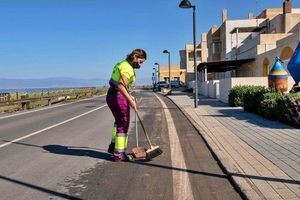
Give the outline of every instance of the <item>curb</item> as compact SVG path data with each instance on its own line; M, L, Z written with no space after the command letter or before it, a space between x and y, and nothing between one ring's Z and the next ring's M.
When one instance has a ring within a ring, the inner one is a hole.
M166 95L160 93L160 95L162 95L166 97L175 104L178 109L182 112L192 125L198 133L205 143L209 150L220 167L224 174L226 174L230 182L233 186L234 188L239 194L243 200L248 200L248 197L238 184L235 180L231 174L227 169L225 165L223 164L221 160L213 150L212 148L204 137L201 133L202 130L194 119L192 119L188 113L174 102L173 100Z

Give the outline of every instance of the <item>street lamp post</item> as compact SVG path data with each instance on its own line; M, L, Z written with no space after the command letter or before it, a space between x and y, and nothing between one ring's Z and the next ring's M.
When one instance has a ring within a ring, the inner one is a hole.
M158 66L158 78L157 82L161 81L160 80L160 65L157 63L155 63L153 64Z
M171 92L171 79L170 66L170 52L167 50L165 50L162 52L168 54L168 58L169 70L169 88Z
M152 74L153 90L154 92L156 89L157 82L156 79L157 79L156 76L156 69L157 68L153 67L154 72Z
M155 67L153 67L154 73L154 82L157 83L157 72Z
M152 72L152 83L154 87L155 76L154 72Z
M194 103L194 107L197 108L198 106L198 85L197 70L196 53L196 19L195 15L196 6L191 4L189 0L182 0L180 4L179 5L180 8L184 8L187 9L192 8L193 10L193 36L194 54L194 74L195 84Z

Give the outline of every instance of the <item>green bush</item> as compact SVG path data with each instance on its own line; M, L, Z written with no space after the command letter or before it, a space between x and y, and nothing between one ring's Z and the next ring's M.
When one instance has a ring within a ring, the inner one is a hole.
M283 97L284 98L279 99L278 104L278 117L280 121L293 125L300 127L300 94L298 93L291 93L293 94L288 94Z
M258 113L260 103L263 99L265 94L271 91L267 88L263 86L250 86L246 92L245 92L243 96L244 108L245 111L250 112Z
M258 113L263 116L270 119L274 120L278 120L278 116L280 115L280 111L278 108L278 103L283 97L282 93L276 92L277 93L272 93L270 92L263 95L263 99L260 103L259 107L258 108Z
M230 89L228 99L229 97L229 105L233 107L243 106L244 105L243 98L244 93L252 86L248 86L246 85L242 86L238 85L240 86L234 86L234 87Z
M243 106L245 111L257 113L267 118L274 120L278 120L295 126L300 127L300 93L291 93L285 95L281 93L271 92L268 88L261 86L234 86L229 92L229 106Z

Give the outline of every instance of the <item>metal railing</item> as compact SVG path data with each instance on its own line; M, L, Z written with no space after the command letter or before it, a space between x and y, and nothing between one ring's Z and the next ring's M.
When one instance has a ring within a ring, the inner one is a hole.
M42 91L39 97L31 97L30 98L28 94L22 95L16 94L16 99L13 99L11 94L9 93L0 93L0 107L6 106L10 106L15 105L20 106L22 110L25 110L29 108L31 103L35 103L35 102L47 100L47 105L49 106L53 103L61 102L62 101L66 101L70 99L74 99L85 98L91 96L93 96L96 92L96 88L90 87L92 88L84 88L69 90L72 92L68 92L61 94L50 95L50 92L45 93L43 92ZM56 91L52 91L51 93L58 92ZM19 98L20 95L20 100Z
M0 102L3 102L10 101L11 96L10 93L0 93Z

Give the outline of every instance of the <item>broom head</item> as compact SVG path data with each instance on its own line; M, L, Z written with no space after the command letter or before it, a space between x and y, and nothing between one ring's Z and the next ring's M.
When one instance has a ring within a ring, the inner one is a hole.
M149 148L146 152L146 158L150 160L151 159L156 157L162 154L163 151L158 147L160 146L151 146L151 148Z
M132 156L135 158L142 159L142 158L146 158L146 153L147 149L144 147L134 147L131 151Z

